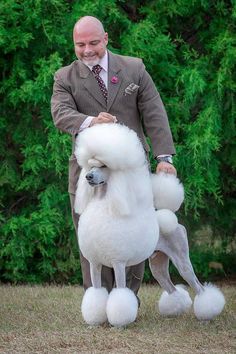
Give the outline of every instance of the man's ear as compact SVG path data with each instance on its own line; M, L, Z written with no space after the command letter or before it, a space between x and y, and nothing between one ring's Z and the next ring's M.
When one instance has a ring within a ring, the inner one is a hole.
M106 32L105 31L104 38L106 45L108 44L108 33Z

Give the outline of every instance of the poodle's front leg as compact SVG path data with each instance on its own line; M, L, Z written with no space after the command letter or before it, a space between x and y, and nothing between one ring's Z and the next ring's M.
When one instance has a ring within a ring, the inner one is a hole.
M101 288L101 277L102 265L100 264L95 264L91 262L90 263L90 271L92 286L95 288Z
M124 263L115 263L113 266L114 271L115 275L116 287L119 288L125 288L126 286L126 275L125 268L126 264Z
M114 263L113 266L115 275L116 285L117 287L112 290L109 296L107 304L107 313L108 321L114 326L119 327L127 325L135 320L137 316L138 306L138 301L136 296L133 291L126 287L126 274L125 270L126 264L124 263Z
M81 309L84 320L90 325L98 325L103 323L107 321L106 308L108 297L108 293L106 289L101 286L101 274L102 264L95 264L90 262L90 266L91 280L93 286L87 289L84 295L82 302Z

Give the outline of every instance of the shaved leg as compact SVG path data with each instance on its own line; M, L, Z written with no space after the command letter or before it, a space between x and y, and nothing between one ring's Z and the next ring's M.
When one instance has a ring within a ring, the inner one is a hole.
M117 263L113 264L113 266L115 275L116 287L119 288L125 288L126 286L126 276L125 267L125 263Z
M166 254L171 260L185 281L194 289L197 294L204 290L202 285L197 278L194 272L189 256L189 251L187 235L185 228L179 224L176 230L171 234L167 236L160 236L160 239L158 243L158 247L161 251L166 253Z
M149 259L149 263L152 274L156 280L157 280L161 287L169 293L173 293L176 289L170 278L169 271L169 257L164 253L160 251L156 251Z
M101 286L101 273L102 265L97 265L90 263L90 270L92 286L96 288L100 288Z

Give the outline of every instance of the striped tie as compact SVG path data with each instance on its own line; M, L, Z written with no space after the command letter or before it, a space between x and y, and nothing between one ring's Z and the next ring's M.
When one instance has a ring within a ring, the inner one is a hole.
M107 100L108 92L104 82L100 76L99 75L102 69L102 67L98 64L92 67L92 71L94 74L96 81L97 81L103 95L107 103Z

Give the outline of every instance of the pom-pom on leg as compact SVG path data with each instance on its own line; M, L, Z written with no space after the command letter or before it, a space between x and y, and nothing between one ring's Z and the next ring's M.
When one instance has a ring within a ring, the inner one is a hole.
M107 321L106 308L107 301L108 297L108 293L106 289L104 288L97 288L91 287L87 289L85 293L82 301L81 308L83 318L87 324L92 325L98 325L103 323Z
M212 319L221 313L223 309L225 304L225 300L224 296L220 290L215 286L211 284L207 284L205 285L204 286L204 290L199 294L195 296L194 303L194 312L196 316L199 320L210 320Z
M107 307L107 317L110 324L116 327L121 327L129 324L135 321L137 316L138 308L138 301L134 293L130 289L126 288L116 288L111 291L108 298Z
M176 285L176 289L173 293L169 294L165 290L162 294L158 304L160 314L164 315L165 316L176 316L186 312L189 310L192 304L192 301L189 295L188 291L187 291L180 285Z
M165 209L161 209L156 211L156 214L160 230L160 233L164 235L168 235L175 231L178 225L178 220L176 216L171 210Z

